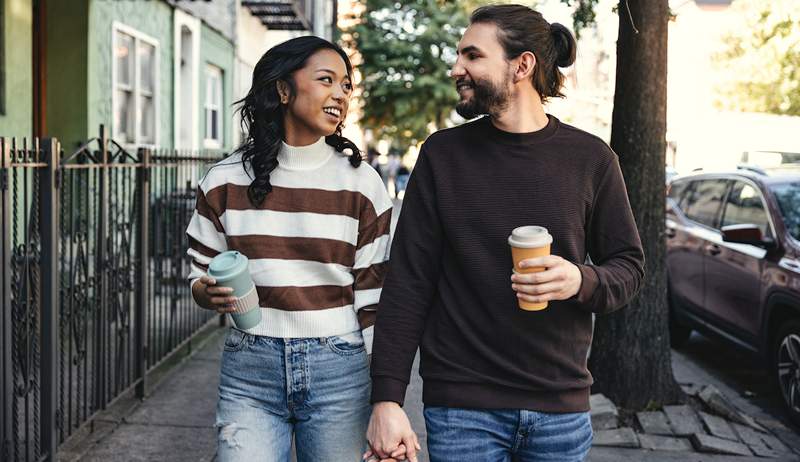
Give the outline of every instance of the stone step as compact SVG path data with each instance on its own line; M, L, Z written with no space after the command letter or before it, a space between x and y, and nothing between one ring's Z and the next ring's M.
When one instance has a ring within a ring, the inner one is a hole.
M753 454L750 450L747 445L702 433L696 433L691 436L691 441L696 450L700 452L747 456L752 456Z
M737 423L732 423L732 427L739 437L741 441L747 445L755 455L762 457L776 457L785 454L791 453L791 450L776 437L772 435L759 432L747 426Z
M641 448L645 449L663 451L692 451L693 447L691 443L688 439L668 436L664 436L644 434L638 434Z
M639 448L640 446L639 440L636 433L629 427L620 428L611 430L603 430L594 432L593 445L600 446L608 446L628 448Z
M663 412L658 411L654 412L640 412L636 413L637 421L646 434L671 436L674 434L671 428L666 415Z
M675 436L689 436L698 433L705 433L702 425L695 411L689 405L668 405L663 408Z
M733 441L738 442L739 438L730 425L725 419L703 412L698 412L700 418L708 432L710 435Z
M603 430L616 429L618 426L618 411L614 403L602 394L590 395L591 420L594 431Z

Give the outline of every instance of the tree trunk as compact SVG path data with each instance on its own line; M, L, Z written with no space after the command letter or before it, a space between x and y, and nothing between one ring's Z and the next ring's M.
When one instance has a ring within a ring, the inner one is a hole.
M668 0L621 0L619 4L619 35L617 45L617 70L612 122L611 146L619 156L633 211L644 248L646 263L646 276L639 294L628 307L606 316L597 317L590 366L595 381L592 392L602 392L619 406L631 410L641 410L645 408L684 401L685 397L673 376L668 331L664 227L665 223L665 176Z

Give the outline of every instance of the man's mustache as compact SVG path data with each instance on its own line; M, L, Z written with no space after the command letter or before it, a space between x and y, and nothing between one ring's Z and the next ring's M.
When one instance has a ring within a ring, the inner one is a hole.
M463 84L468 84L466 85L474 86L472 79L460 78L456 80L455 85L457 87Z

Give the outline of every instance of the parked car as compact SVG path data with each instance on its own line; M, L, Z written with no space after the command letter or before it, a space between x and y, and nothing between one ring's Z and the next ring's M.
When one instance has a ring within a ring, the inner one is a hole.
M671 344L677 348L684 343L694 329L737 345L762 358L780 391L792 420L800 424L800 168L764 169L743 166L736 170L724 173L696 173L676 178L669 184L666 215L666 231Z

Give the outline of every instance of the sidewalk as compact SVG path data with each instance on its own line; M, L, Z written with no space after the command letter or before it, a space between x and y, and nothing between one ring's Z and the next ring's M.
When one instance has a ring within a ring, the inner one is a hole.
M118 420L116 428L91 447L83 449L80 461L126 462L131 461L213 461L216 444L214 421L220 357L225 329L218 329L197 352L169 373L148 398L131 409ZM593 448L589 458L590 462L664 461L699 462L742 462L770 460L791 461L800 458L764 459L745 457L717 456L683 452L660 452L641 450L606 448ZM406 409L424 447L419 462L429 461L424 450L425 430L422 414L421 384L415 365L411 384L407 393ZM675 364L676 374L682 382L694 377L697 381L708 380L701 371Z
M73 460L106 462L163 461L176 461L197 462L213 460L216 448L215 411L223 335L227 328L218 328L195 353L171 370L165 378L150 391L150 395L118 420L116 428L90 448L81 448L86 452L80 457Z

